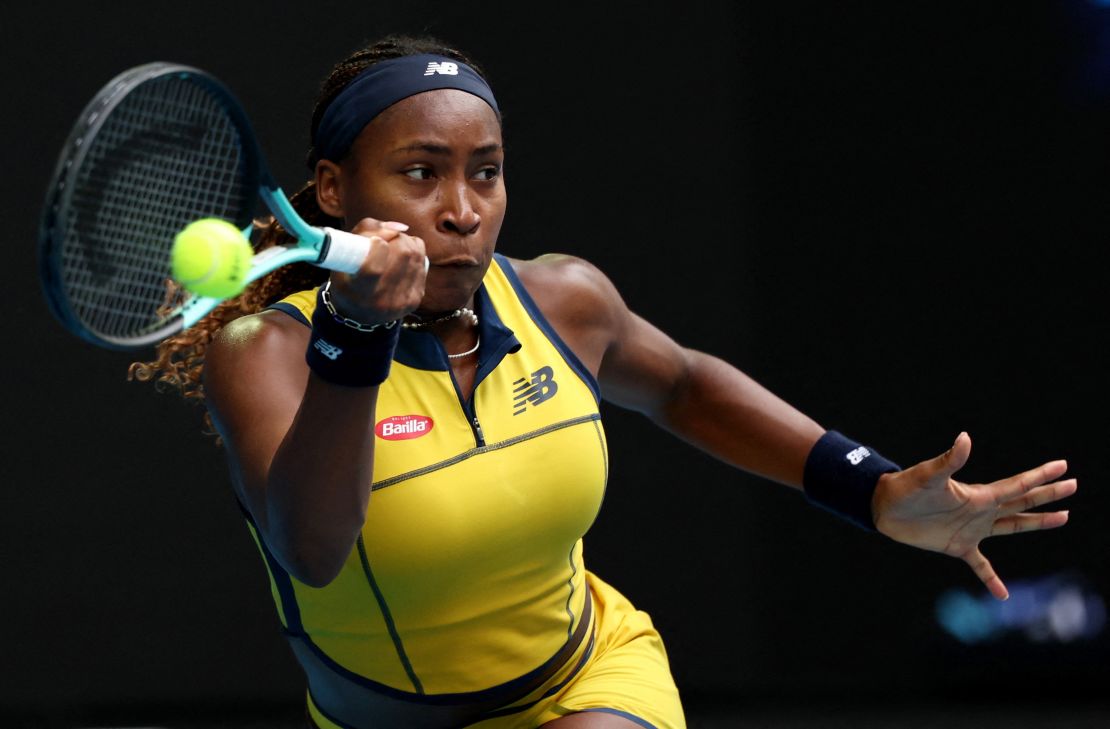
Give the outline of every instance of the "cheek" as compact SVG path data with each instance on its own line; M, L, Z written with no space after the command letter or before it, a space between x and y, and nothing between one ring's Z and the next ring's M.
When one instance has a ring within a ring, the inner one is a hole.
M415 227L421 215L421 201L408 191L401 189L393 189L388 185L363 186L357 195L345 209L345 221L350 227L365 218L372 218L382 221L400 221Z
M370 161L362 160L360 164L345 169L340 190L345 222L352 226L364 218L372 218L380 220L397 220L396 212L406 206L402 199L406 191L398 185L396 180L378 165Z
M504 220L507 207L507 196L503 186L498 193L489 197L485 201L483 216L483 222L496 230L499 230Z

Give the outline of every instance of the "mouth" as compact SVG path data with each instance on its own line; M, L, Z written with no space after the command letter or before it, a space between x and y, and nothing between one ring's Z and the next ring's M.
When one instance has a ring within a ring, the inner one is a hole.
M480 264L476 259L466 256L457 256L453 257L431 261L430 266L441 268L477 268Z

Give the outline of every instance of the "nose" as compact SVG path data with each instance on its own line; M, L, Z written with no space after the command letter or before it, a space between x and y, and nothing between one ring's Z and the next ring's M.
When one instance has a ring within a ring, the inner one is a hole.
M437 221L437 226L440 231L462 235L470 235L477 231L481 222L481 217L474 205L471 197L472 192L466 184L452 184L444 185L441 191L441 206Z

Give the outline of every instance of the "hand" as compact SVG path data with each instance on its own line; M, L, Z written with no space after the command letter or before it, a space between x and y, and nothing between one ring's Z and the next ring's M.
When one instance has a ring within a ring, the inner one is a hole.
M371 249L357 274L331 273L331 292L336 309L341 314L368 326L400 319L418 307L423 298L426 278L426 259L423 239L405 234L409 226L402 223L380 221L365 217L350 232L371 238Z
M987 484L966 484L951 478L967 462L971 448L971 438L962 432L948 452L902 471L881 476L872 501L873 514L879 531L897 541L913 546L950 555L964 560L996 599L1008 599L1007 589L979 548L980 542L987 537L1060 527L1068 521L1068 511L1030 513L1030 509L1070 496L1078 490L1076 479L1056 481L1067 469L1066 460L1053 461L1016 475Z

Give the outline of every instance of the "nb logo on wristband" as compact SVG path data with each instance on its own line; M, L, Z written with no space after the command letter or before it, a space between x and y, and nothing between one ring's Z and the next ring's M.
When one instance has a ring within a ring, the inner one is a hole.
M333 361L337 359L343 352L342 348L336 346L329 343L322 339L318 339L313 344L314 348L321 352L326 357Z
M847 453L846 456L847 460L853 465L859 465L863 460L871 455L870 451L865 447L861 446Z

